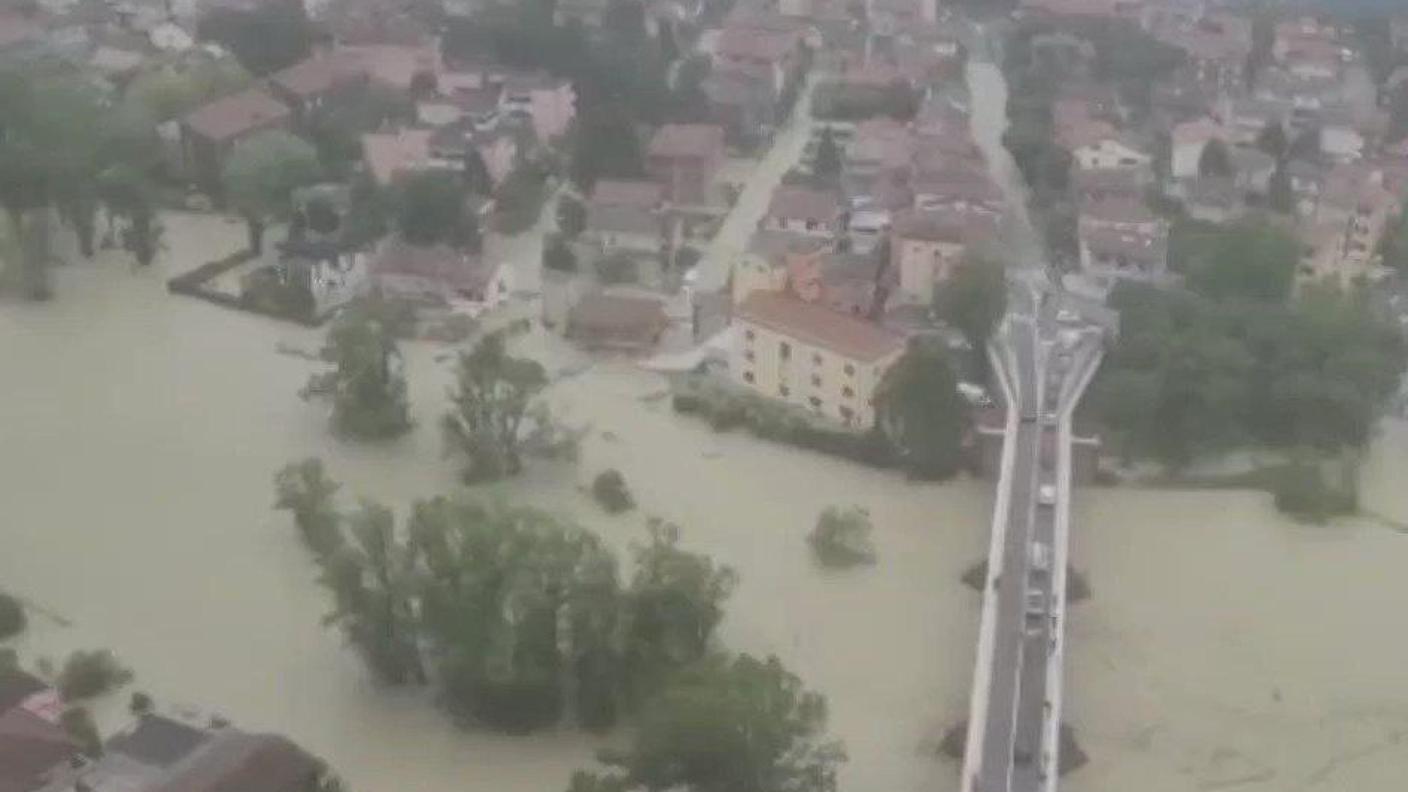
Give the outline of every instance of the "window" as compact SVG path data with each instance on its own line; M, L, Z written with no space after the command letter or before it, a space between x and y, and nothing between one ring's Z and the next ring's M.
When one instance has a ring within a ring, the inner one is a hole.
M748 341L753 341L755 338L755 332L751 329L745 331L745 339Z
M823 360L821 354L814 354L812 358L814 365L819 366L823 364Z
M790 359L791 348L789 342L779 342L779 354L782 360L786 360Z
M821 387L822 383L822 378L818 375L813 375L811 379L812 385L815 387Z
M840 406L839 412L843 419L848 423L852 421L854 413L850 407L844 406Z
M786 385L780 385L779 388L779 394L784 397L790 396L790 388Z
M810 405L815 409L819 409L821 405L821 398L813 396L809 398Z
M854 376L855 372L855 369L853 365L848 363L844 367L844 373L849 376Z
M750 384L754 383L755 379L754 373L751 371L747 371L743 373L743 380Z
M844 398L854 398L854 392L852 388L848 386L842 388L842 394Z
M746 350L744 354L745 359L750 362L753 362L755 358L755 353L751 350Z

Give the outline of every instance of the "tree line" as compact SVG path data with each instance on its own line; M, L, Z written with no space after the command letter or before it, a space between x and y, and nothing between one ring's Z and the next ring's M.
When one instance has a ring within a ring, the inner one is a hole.
M624 749L602 754L603 771L577 773L570 784L574 792L663 788L832 791L843 751L825 736L825 702L776 660L723 653L715 635L738 579L733 569L681 547L678 527L651 519L645 541L632 545L627 568L601 538L571 521L531 508L490 501L439 497L416 502L401 526L390 509L369 500L345 514L335 504L339 488L315 458L285 467L275 478L278 508L288 510L317 563L333 607L325 622L339 628L378 680L390 685L433 684L451 714L507 733L525 733L561 724L597 731L628 723L631 737Z

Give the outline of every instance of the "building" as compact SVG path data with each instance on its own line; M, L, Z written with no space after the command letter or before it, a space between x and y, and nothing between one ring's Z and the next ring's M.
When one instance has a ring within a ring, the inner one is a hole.
M701 206L712 203L714 179L725 159L724 130L717 125L701 124L666 124L657 130L648 147L646 165L650 177L664 186L666 199L676 204Z
M583 234L584 240L599 247L603 253L632 253L646 255L661 255L667 253L678 242L679 226L678 220L664 210L664 190L660 184L648 181L601 180L596 183L586 205L586 221Z
M932 302L936 287L948 279L962 260L969 246L995 237L996 226L968 221L962 216L951 213L914 212L902 216L895 224L891 233L891 267L898 275L898 290L896 295L901 301L926 305Z
M1081 268L1085 274L1102 287L1108 287L1118 280L1132 280L1158 283L1166 277L1167 263L1168 228L1166 223L1149 212L1142 204L1111 200L1086 205L1082 208L1078 223L1078 239Z
M824 239L837 239L843 231L843 206L838 195L831 191L799 186L781 185L774 191L765 214L759 224L762 229L816 237Z
M1151 166L1152 157L1138 147L1127 137L1117 134L1099 136L1075 148L1071 153L1078 167L1087 170L1120 169Z
M427 142L430 158L434 161L445 163L451 168L458 164L461 169L472 153L477 153L484 165L491 187L499 185L507 176L514 166L518 150L514 136L508 130L496 128L485 131L479 130L472 121L462 120L457 123L443 126L434 130Z
M581 296L569 311L566 323L566 336L584 346L595 349L629 352L646 352L655 349L670 324L661 295L626 289L594 291Z
M799 69L802 38L795 30L776 30L739 26L726 26L714 42L713 67L718 70L737 70L766 75L775 93L780 95Z
M511 288L508 269L483 256L441 245L427 247L412 245L397 237L386 239L377 253L371 267L373 282L386 295L474 316L498 306L507 299Z
M210 195L221 195L221 176L225 159L236 143L260 131L287 128L291 120L290 108L262 89L252 88L211 102L186 115L180 121L183 161L188 174Z
M1170 170L1172 177L1176 179L1194 178L1199 175L1202 155L1208 143L1215 140L1226 142L1226 133L1222 126L1212 119L1206 117L1176 125L1172 131L1172 148Z
M15 668L0 668L0 789L4 792L32 792L43 787L49 780L60 774L81 756L79 748L60 725L59 718L63 708L56 691L37 678Z
M269 79L269 86L272 93L291 108L297 121L304 124L308 119L310 113L319 109L332 97L346 91L350 91L366 86L368 82L367 72L358 61L334 53L316 55L272 75Z
M1384 186L1383 171L1361 164L1340 164L1325 175L1323 189L1312 213L1299 228L1306 254L1303 258L1300 273L1302 277L1313 279L1333 278L1345 286L1358 277L1370 275L1378 260L1379 248L1392 222L1402 210L1399 199Z
M566 133L575 116L576 95L571 82L566 79L553 77L543 72L509 74L503 79L500 100L500 110L507 117L519 116L529 120L539 141L551 141Z
M444 69L438 43L432 40L413 44L372 44L336 47L334 54L349 63L353 63L366 74L370 81L387 89L403 94L430 92L435 88L437 77Z
M276 246L277 269L285 285L295 285L312 299L311 316L321 317L366 293L369 280L368 253L363 250L351 248L332 240L297 238L283 241Z
M771 80L767 76L736 69L710 72L703 81L702 89L709 102L710 120L724 128L728 145L747 151L762 145L766 139L768 130L775 122L777 95Z
M730 376L735 382L769 398L780 399L850 427L865 429L875 424L874 396L883 376L904 351L904 338L864 318L850 315L783 293L754 291L735 309L736 338L729 359Z

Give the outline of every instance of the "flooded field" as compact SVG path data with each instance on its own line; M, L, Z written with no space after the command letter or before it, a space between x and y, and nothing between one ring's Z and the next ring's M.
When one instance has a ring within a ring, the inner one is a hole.
M272 510L271 474L287 460L321 454L348 491L399 505L455 487L453 464L442 458L436 420L444 408L448 368L443 349L418 344L407 349L416 432L389 447L338 443L327 433L325 409L296 397L313 365L278 348L316 349L322 334L165 294L161 269L133 273L125 259L72 266L59 271L53 304L0 303L0 583L62 621L37 616L25 654L59 656L72 647L112 647L137 673L137 685L167 704L185 703L219 711L247 728L284 731L333 762L359 792L449 792L466 788L544 792L562 788L571 770L589 764L597 741L571 732L513 739L455 729L418 691L377 689L337 635L318 626L327 604L287 517ZM504 494L577 516L621 546L643 534L643 514L657 514L682 524L686 542L736 566L742 579L722 632L729 647L758 653L775 652L830 701L832 731L849 745L845 789L934 790L956 783L957 769L930 753L942 729L965 713L978 597L958 583L959 573L985 550L989 491L974 481L936 487L732 435L670 415L659 378L616 362L587 367L553 339L532 335L523 345L554 368L575 372L553 386L552 397L571 421L593 427L579 466L540 467ZM879 566L848 574L823 573L812 565L803 539L821 508L834 503L866 505L875 519ZM173 222L168 260L190 266L239 245L243 229L219 219ZM642 505L632 516L607 518L578 488L607 465L622 469Z

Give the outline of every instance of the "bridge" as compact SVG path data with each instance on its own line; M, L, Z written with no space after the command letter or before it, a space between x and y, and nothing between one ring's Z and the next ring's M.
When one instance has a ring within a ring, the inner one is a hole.
M962 792L1054 792L1058 781L1070 512L1072 415L1101 360L1104 334L1068 308L1059 310L1060 295L1046 292L1041 277L1016 280L1012 288L1009 311L989 348L989 358L1007 411L997 487L962 774Z

